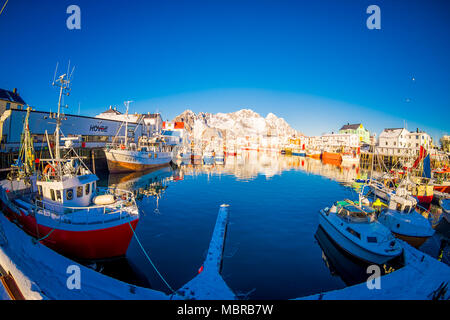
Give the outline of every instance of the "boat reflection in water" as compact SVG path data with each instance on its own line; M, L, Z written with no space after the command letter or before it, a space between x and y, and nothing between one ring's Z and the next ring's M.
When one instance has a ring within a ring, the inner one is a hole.
M181 179L177 171L173 170L171 166L166 167L137 172L129 173L110 174L107 178L108 186L115 188L131 191L134 193L136 200L141 200L145 197L155 197L157 202L167 188L168 182ZM132 259L128 259L126 256L115 259L88 261L83 261L83 264L99 272L125 282L135 285L150 288L152 287L148 278L140 271L141 267L134 264Z
M108 178L108 183L109 187L114 187L119 189L128 190L133 192L137 200L141 199L145 196L155 196L159 197L167 187L167 182L173 180L179 180L178 176L171 166L166 166L166 167L138 172L118 174L110 174Z
M347 286L358 284L367 281L369 276L373 274L372 272L367 273L367 269L371 264L361 260L348 253L342 249L332 240L321 226L319 226L316 232L315 237L322 251L322 258L332 275L340 277ZM381 274L383 275L394 271L403 265L400 257L380 266Z

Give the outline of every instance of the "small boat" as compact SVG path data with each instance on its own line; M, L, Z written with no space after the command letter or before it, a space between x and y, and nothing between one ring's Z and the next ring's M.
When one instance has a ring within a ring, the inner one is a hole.
M216 164L223 164L224 162L224 153L222 152L217 152L219 153L215 153L214 160Z
M429 221L421 214L416 210L417 200L411 196L392 192L387 192L388 200L388 205L381 209L378 215L378 220L390 230L391 230L394 235L416 247L420 246L430 237L435 233Z
M434 190L435 190L439 192L450 194L450 168L445 168L433 171L433 178L434 184L433 182Z
M360 163L360 159L359 155L351 153L346 153L341 155L342 161L342 163L349 163L356 164Z
M213 152L209 150L205 150L204 154L203 152L203 157L202 157L204 165L205 164L213 164L214 162L214 154Z
M305 150L301 149L299 146L295 146L292 150L292 155L295 156L300 156L305 157L306 155L306 154Z
M306 156L314 159L321 159L321 153L323 153L319 150L307 150L306 152Z
M336 152L323 151L321 157L322 161L326 164L332 164L330 165L340 166L342 162L342 157L340 153Z
M333 240L337 244L348 253L368 263L383 264L398 256L402 253L402 247L389 230L375 219L374 211L368 207L355 205L352 201L346 200L335 202L331 207L320 210L319 219L319 224Z

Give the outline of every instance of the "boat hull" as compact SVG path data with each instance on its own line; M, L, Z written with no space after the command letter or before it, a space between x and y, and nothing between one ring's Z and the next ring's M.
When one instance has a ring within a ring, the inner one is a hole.
M98 228L101 224L91 225L71 225L66 228L61 224L57 224L56 227L39 223L34 216L26 214L22 209L15 206L10 202L7 204L1 196L0 201L2 210L5 215L10 221L15 222L28 234L36 238L41 239L40 243L67 257L84 260L94 260L118 257L125 255L132 237L139 220L138 216L133 217L122 221L106 224L106 227ZM130 224L133 229L130 228Z
M155 157L143 156L137 155L115 150L116 151L105 151L107 161L108 169L110 173L118 173L138 171L143 171L154 168L162 167L168 165L172 159L170 156L165 156L154 158Z
M450 193L450 185L435 185L434 188L434 190L439 191L437 192Z
M339 164L342 160L342 157L340 153L331 152L327 152L325 150L322 154L322 160L333 162L339 162Z

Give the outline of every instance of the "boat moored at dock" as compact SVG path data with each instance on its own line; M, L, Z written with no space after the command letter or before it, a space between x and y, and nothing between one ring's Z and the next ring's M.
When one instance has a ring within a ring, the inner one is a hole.
M402 248L390 231L375 219L373 212L368 212L367 208L357 206L351 201L346 200L334 203L331 208L327 208L320 210L319 217L319 224L336 243L343 249L354 256L366 262L378 264L383 264L392 259L398 256L402 253Z

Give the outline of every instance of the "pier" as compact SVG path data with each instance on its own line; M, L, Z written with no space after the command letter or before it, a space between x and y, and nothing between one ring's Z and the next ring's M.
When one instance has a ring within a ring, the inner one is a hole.
M419 300L446 299L450 299L450 291L448 287L450 280L450 267L443 263L412 247L404 241L398 240L402 245L404 249L404 253L405 267L380 277L380 289L368 289L367 284L363 283L341 289L313 295L297 299L304 300L407 300Z
M178 295L185 299L218 300L235 300L237 299L235 295L225 282L220 274L221 270L224 246L228 221L228 205L221 205L207 255L205 260L198 275L184 286L176 292Z
M13 279L24 298L28 300L45 300L49 299L68 300L114 300L119 299L142 300L178 300L223 299L232 300L237 298L226 284L220 274L224 246L228 221L228 206L222 204L220 208L206 259L203 265L203 271L174 294L170 295L160 291L128 284L95 271L63 256L35 241L21 229L7 219L4 215L0 213L0 265L2 269L2 274L8 274ZM70 289L67 284L71 274L68 270L74 267L79 270L80 282L80 289ZM0 285L0 298L5 300L9 297L6 286Z

